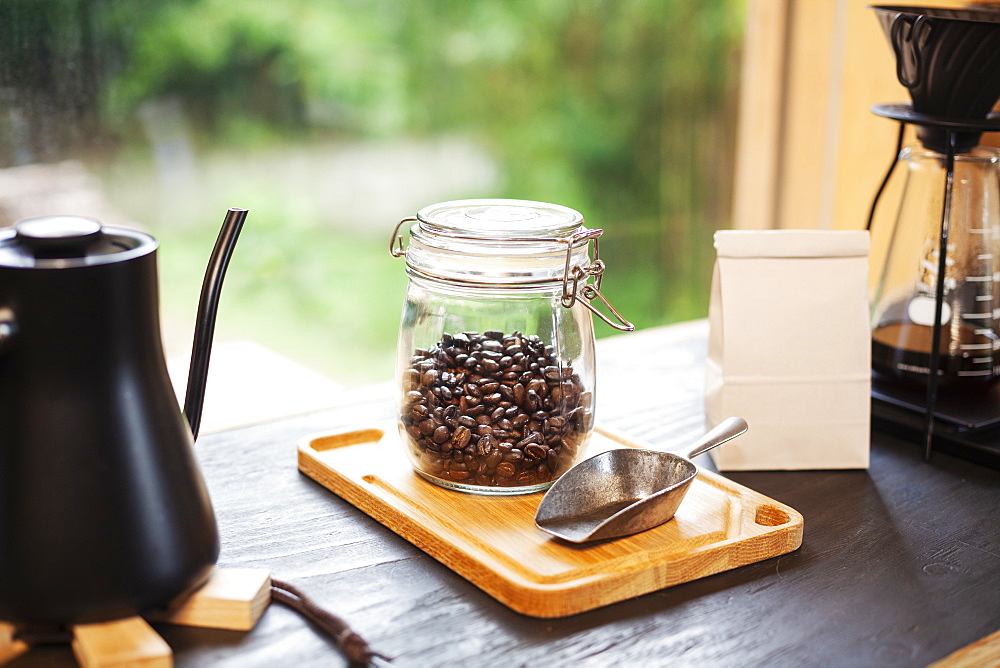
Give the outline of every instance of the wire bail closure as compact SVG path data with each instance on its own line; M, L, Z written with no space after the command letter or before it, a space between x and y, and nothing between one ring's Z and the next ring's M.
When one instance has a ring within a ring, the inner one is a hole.
M553 242L567 244L566 257L562 279L563 291L560 301L563 307L571 308L575 303L579 303L596 315L607 324L620 331L634 331L635 325L623 318L620 314L600 291L601 283L606 266L599 256L599 238L603 233L603 229L584 229L567 237L535 238L488 238L489 241ZM406 223L415 224L420 220L415 217L408 217L400 220L396 225L390 238L389 247L390 254L394 257L405 257L406 251L400 230ZM588 267L572 266L573 249L582 243L587 244L593 241L594 251L594 260ZM596 298L613 314L614 320L591 304ZM455 235L457 238L485 240L480 238ZM586 281L591 277L595 278L593 285Z
M389 250L392 257L403 257L406 253L403 243L402 233L400 235L400 228L405 224L418 222L418 218L414 217L408 217L400 220L396 225L391 236L389 246Z
M563 292L560 303L568 309L578 302L596 315L607 324L620 331L634 331L635 325L623 318L604 295L599 291L606 266L599 256L599 238L603 233L602 229L585 229L563 240L567 243L567 250L563 281ZM594 242L594 260L588 267L572 266L573 248L581 241L585 243ZM610 318L591 303L597 297L613 315L615 320ZM587 284L587 279L594 276L594 284ZM584 284L580 289L581 278Z

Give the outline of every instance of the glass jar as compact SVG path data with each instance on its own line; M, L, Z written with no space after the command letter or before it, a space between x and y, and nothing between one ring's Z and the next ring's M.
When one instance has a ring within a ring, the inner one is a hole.
M594 340L591 312L625 332L633 329L598 292L604 265L598 257L597 239L603 231L586 229L580 213L558 205L516 200L465 200L430 205L397 225L389 245L393 256L405 257L408 285L403 306L397 358L398 420L399 434L416 473L435 484L468 492L487 494L524 494L545 489L582 455L593 429L595 385ZM409 243L404 250L400 227L411 223ZM597 297L613 315L608 317L590 303Z

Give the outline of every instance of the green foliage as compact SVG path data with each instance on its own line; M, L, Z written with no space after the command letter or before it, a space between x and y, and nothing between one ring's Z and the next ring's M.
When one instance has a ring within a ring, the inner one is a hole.
M68 62L86 65L88 97L66 109L100 119L97 131L119 140L114 158L100 157L119 205L154 225L166 251L182 245L207 255L219 210L217 199L186 202L182 192L169 194L192 225L177 225L168 213L150 221L147 187L157 188L146 110L168 101L183 110L184 130L194 138L195 160L222 152L251 157L276 147L461 136L488 150L501 173L495 192L469 192L470 197L511 197L563 203L584 212L590 226L606 229L600 250L609 267L603 291L622 313L641 327L705 315L712 258L711 233L728 224L735 116L736 65L743 21L741 0L162 0L158 1L22 0L2 4L10 20L1 26L7 44L41 42ZM291 202L286 194L256 177L244 201L254 226L241 243L226 295L244 328L260 321L261 308L273 313L266 342L294 341L295 350L337 357L323 344L337 330L377 357L394 344L403 267L389 262L382 243L329 228L309 203ZM163 282L167 287L189 283L199 272L168 259ZM7 48L8 69L31 70L31 50ZM76 76L67 70L52 86L51 100ZM205 210L205 220L188 215L191 208Z
M252 201L252 208L228 270L220 306L217 336L220 340L252 339L351 385L389 379L393 373L395 347L405 284L401 261L393 262L382 239L355 235L323 226L308 206L296 207L285 202L248 194L237 201ZM201 225L159 228L158 234L164 310L186 326L192 324L202 275L222 219L206 216Z
M378 35L369 14L349 11L345 6L309 0L247 0L237 3L226 0L205 0L198 2L163 2L159 11L131 35L128 45L129 66L116 77L105 100L108 121L128 119L143 103L171 96L182 98L192 118L205 132L221 133L224 142L239 138L240 133L226 133L227 125L252 119L291 132L301 132L314 125L361 134L374 130L369 121L400 86L398 58L385 51L385 34Z

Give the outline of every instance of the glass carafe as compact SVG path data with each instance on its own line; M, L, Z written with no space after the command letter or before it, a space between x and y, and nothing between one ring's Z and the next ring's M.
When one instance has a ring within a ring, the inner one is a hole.
M398 422L401 439L415 471L430 482L462 491L489 494L521 494L543 489L572 465L585 447L592 432L595 387L594 338L589 300L599 294L592 279L603 272L604 264L589 253L601 230L586 230L581 214L562 206L514 200L464 200L425 207L413 220L406 249L395 232L393 255L404 256L409 280L402 313L397 362Z
M980 147L955 156L941 310L938 374L941 391L974 391L1000 376L1000 231L1000 154L996 149ZM940 239L946 188L946 155L912 145L904 149L898 158L906 168L906 179L886 259L873 301L872 333L874 370L901 381L926 385L931 364L940 260Z

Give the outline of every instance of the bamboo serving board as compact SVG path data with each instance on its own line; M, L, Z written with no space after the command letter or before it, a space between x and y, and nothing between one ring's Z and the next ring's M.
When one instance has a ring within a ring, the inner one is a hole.
M298 443L298 469L517 612L536 617L558 617L578 613L797 550L802 541L803 519L798 511L711 472L700 471L673 519L654 529L630 537L580 545L556 539L534 526L534 516L543 493L504 497L469 494L446 489L423 480L412 471L393 423L371 428L309 436ZM585 457L614 448L642 446L620 435L596 428Z

